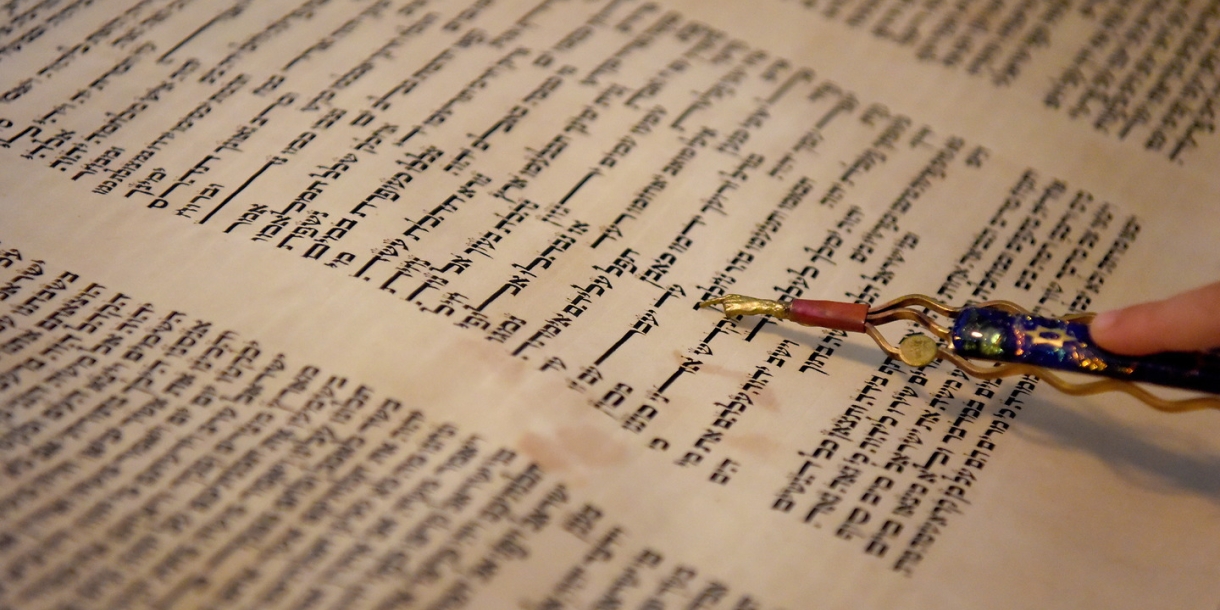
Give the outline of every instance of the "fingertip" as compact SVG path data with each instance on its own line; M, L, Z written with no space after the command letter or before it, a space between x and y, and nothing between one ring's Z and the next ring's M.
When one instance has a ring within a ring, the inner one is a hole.
M1120 320L1122 316L1120 310L1112 310L1097 314L1089 324L1090 336L1099 347L1108 351L1119 353L1122 348L1121 335L1115 335L1120 331L1122 326Z
M1089 325L1091 333L1094 339L1097 339L1099 335L1109 337L1113 330L1117 325L1120 315L1117 310L1110 310L1096 315Z
M1194 351L1211 349L1220 344L1220 316L1214 315L1220 300L1220 282L1158 301L1148 302L1098 314L1090 324L1090 335L1097 346L1113 353L1134 356L1139 356L1165 351Z
M1107 311L1097 315L1090 324L1090 335L1096 345L1107 351L1117 354L1132 356L1140 356L1165 350L1165 333L1161 332L1162 321L1157 314L1160 303L1146 303L1125 308Z

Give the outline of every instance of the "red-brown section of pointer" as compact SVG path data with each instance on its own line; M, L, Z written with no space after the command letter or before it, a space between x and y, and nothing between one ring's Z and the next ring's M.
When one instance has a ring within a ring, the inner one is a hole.
M854 332L864 332L869 307L864 304L819 300L794 299L790 305L790 320L803 325L828 328Z

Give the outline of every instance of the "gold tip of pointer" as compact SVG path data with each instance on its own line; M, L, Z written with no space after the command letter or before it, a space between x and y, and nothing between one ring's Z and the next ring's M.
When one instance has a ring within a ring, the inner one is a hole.
M724 296L706 300L699 303L698 308L705 308L720 305L727 319L739 316L764 315L769 315L779 319L789 319L789 308L787 304L782 302L734 294L729 294Z

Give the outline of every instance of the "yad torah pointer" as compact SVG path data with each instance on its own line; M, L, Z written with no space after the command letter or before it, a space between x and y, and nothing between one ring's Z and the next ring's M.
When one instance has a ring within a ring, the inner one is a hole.
M783 302L732 294L700 302L698 307L722 306L725 316L766 315L804 325L868 334L887 355L911 366L923 367L937 358L947 360L966 373L982 380L1026 374L1038 377L1068 395L1085 395L1111 391L1122 391L1161 411L1180 412L1209 408L1220 409L1220 396L1202 396L1172 401L1155 395L1132 382L1144 382L1220 395L1220 354L1201 352L1173 352L1134 357L1110 353L1093 344L1087 325L1094 313L1073 314L1058 318L1038 316L1009 301L989 301L966 307L951 307L924 295L907 295L873 308L865 304L801 299ZM920 333L906 335L895 348L878 330L876 326L899 320L913 321L932 333L936 339ZM1047 370L1053 369L1106 377L1086 383L1071 383ZM950 328L938 324L925 310L953 320ZM976 365L969 358L1004 363L991 366Z

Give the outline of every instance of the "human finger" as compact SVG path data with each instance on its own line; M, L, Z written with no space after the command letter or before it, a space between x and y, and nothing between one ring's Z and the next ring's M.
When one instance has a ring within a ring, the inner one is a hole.
M1131 355L1142 355L1165 351L1201 351L1220 347L1220 281L1163 300L1139 304L1099 314L1090 325L1090 333L1095 342L1102 348L1115 353Z

